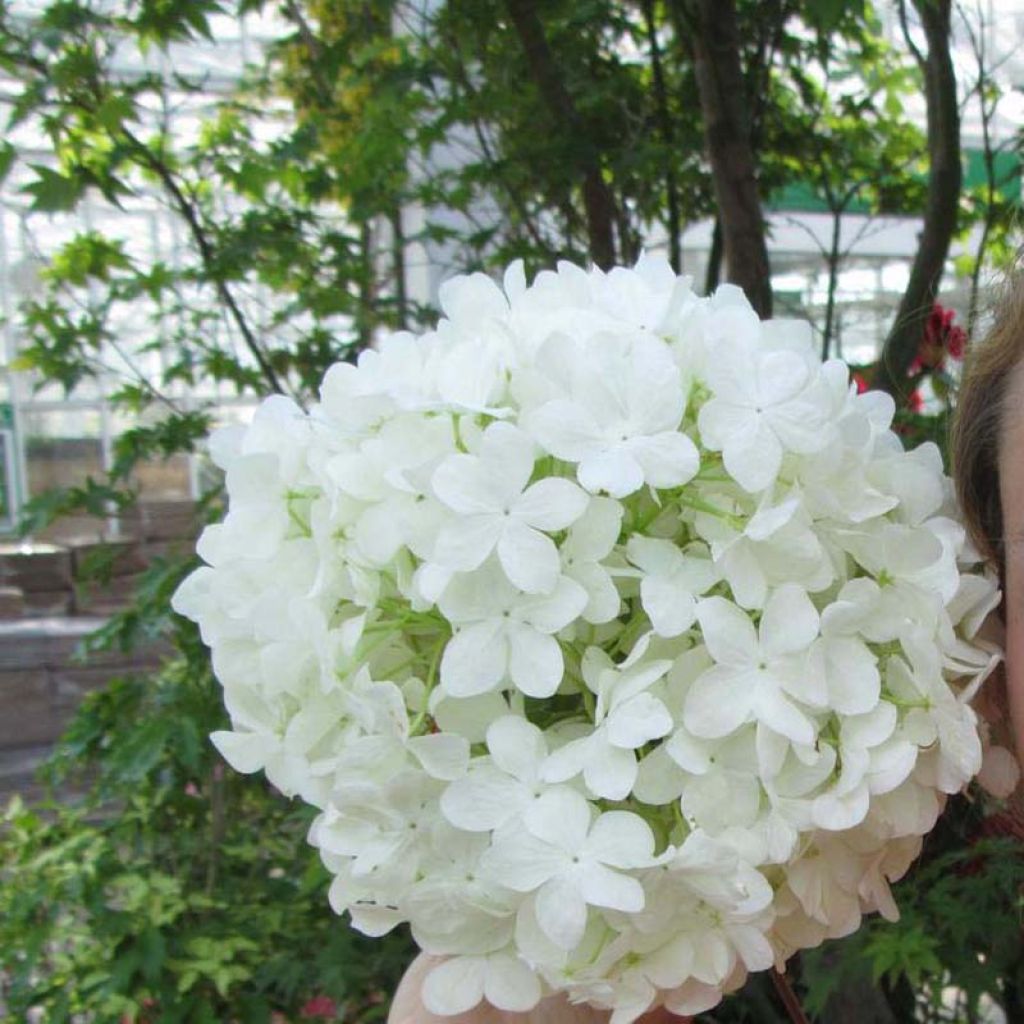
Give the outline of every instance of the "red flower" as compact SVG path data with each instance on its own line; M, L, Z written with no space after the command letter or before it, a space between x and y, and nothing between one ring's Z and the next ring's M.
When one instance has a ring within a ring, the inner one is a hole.
M949 332L946 339L946 348L952 358L959 360L963 358L967 340L967 335L963 328L954 325Z
M334 1000L324 995L319 995L308 1000L300 1009L300 1013L304 1018L316 1019L333 1020L337 1018L338 1007Z
M908 375L915 376L925 372L942 369L948 355L957 360L962 358L967 340L965 330L954 324L955 310L943 308L940 303L935 303L925 322L917 354L908 368Z
M863 374L855 370L852 374L852 379L856 387L857 394L865 393L868 389L868 383Z
M910 411L914 413L921 413L924 407L923 398L920 391L916 389L907 397L907 406Z

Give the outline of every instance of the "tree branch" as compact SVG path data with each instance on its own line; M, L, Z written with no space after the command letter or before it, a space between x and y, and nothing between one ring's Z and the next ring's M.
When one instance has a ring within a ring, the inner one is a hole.
M792 1024L811 1024L803 1010L799 1000L791 986L785 974L773 968L770 972L772 981L778 995L786 1010Z
M956 228L962 177L960 158L960 127L955 74L950 49L950 0L912 0L920 16L928 44L924 68L927 108L927 132L930 163L923 229L907 287L886 341L874 382L875 386L899 397L907 389L906 373L917 351L924 324L937 294L953 234Z
M771 283L764 222L746 104L735 0L671 0L679 27L692 26L696 76L714 188L722 230L723 246L728 279L742 288L760 316L769 318L772 306Z
M534 0L506 0L506 7L520 39L532 77L554 121L556 130L565 132L574 144L579 167L583 177L582 191L587 227L590 256L598 268L607 269L615 263L616 257L613 225L615 221L615 200L603 177L598 155L588 137L547 40Z
M192 203L181 190L169 168L143 143L128 129L122 126L121 132L136 152L140 160L158 177L179 213L185 221L199 252L203 265L221 300L228 310L242 337L244 343L256 361L261 372L274 392L284 394L285 390L279 378L251 329L235 298L216 268L216 257L209 239Z
M659 130L666 148L665 179L667 206L667 227L669 246L669 260L674 271L679 274L681 266L681 219L678 186L675 171L675 143L673 127L668 108L668 98L656 25L653 0L641 0L651 58L651 68Z

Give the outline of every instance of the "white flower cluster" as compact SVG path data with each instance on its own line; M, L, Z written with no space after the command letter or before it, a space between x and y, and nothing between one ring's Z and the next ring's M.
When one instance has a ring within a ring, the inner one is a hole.
M906 452L890 428L894 406L883 393L857 394L841 361L819 362L807 323L760 320L734 286L702 299L661 260L643 257L634 269L588 270L564 263L527 285L521 263L508 268L502 289L480 273L447 282L440 295L445 317L422 337L400 332L326 374L319 404L307 414L281 396L264 401L250 426L216 433L210 451L225 472L230 512L198 542L205 563L177 591L175 609L200 623L235 728L212 737L227 761L320 809L309 838L334 876L329 902L373 936L407 921L420 947L445 958L427 979L423 999L435 1013L459 1013L484 998L504 1010L525 1010L553 990L613 1011L613 1024L626 1024L659 1002L675 1013L700 1013L754 971L783 963L793 951L857 929L862 913L897 914L888 884L906 871L946 800L983 768L982 732L968 701L1000 655L975 633L999 597L956 521L936 447Z

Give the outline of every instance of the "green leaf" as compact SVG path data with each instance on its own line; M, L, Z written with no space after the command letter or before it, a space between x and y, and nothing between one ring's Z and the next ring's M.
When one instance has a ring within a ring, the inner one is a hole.
M8 142L0 142L0 185L6 179L14 163L16 156L16 150L13 144Z
M37 175L36 180L23 186L21 191L32 196L31 209L38 212L52 212L67 211L73 209L81 199L85 188L85 183L80 176L65 176L44 165L33 164L29 166Z

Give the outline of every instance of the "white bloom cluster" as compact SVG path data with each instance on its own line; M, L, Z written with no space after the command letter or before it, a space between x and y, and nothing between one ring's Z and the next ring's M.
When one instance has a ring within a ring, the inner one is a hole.
M856 394L844 363L817 359L807 323L759 319L734 286L702 299L660 259L643 257L634 269L586 270L564 263L527 285L521 263L507 269L502 289L480 273L447 282L436 331L396 334L326 374L319 404L307 414L281 396L264 401L250 426L216 433L210 452L225 472L230 509L198 542L204 562L176 593L175 608L201 625L234 727L212 737L227 761L320 809L309 838L334 876L329 902L373 936L407 921L421 948L444 957L423 989L430 1010L456 1014L484 998L506 1010L525 1010L552 990L613 1010L613 1024L627 1024L657 1002L680 1014L706 1010L753 971L783 964L791 952L855 930L864 912L897 913L888 885L907 869L945 802L983 768L982 732L968 701L1000 655L975 633L999 597L955 519L938 449L929 444L907 453L890 427L894 405L883 393Z

